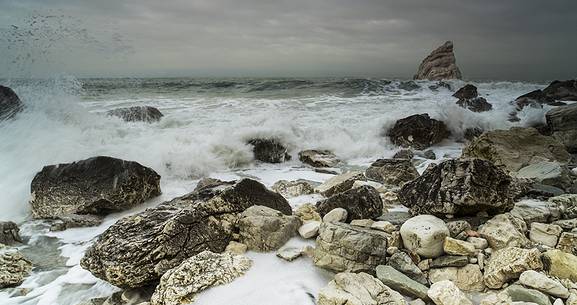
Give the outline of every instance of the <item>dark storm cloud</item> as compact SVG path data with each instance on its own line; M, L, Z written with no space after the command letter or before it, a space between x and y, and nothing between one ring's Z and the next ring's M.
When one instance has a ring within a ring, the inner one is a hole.
M292 0L288 1L260 0L177 0L168 1L148 0L0 0L0 27L5 28L26 16L54 11L80 19L87 31L102 39L102 44L113 43L105 38L113 33L131 47L129 55L115 56L108 50L95 52L89 48L67 52L64 65L69 71L86 75L149 75L240 76L245 75L268 76L322 76L329 75L411 77L423 57L433 48L446 40L454 40L457 60L467 78L514 79L546 79L575 77L577 73L577 39L574 32L577 27L577 1L510 0L506 1L420 0L387 1L383 0Z

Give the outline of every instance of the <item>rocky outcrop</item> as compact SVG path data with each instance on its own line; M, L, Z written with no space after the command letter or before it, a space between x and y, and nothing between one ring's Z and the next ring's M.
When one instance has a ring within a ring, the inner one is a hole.
M19 234L19 229L17 225L13 222L9 221L5 222L0 222L0 244L8 245L12 245L16 243L20 243L23 241L22 240Z
M30 202L32 207L32 213L35 218L55 218L72 214L88 214L105 215L112 212L129 209L161 193L160 186L160 177L155 171L136 162L123 160L104 156L101 156L71 163L46 166L35 176L31 184L32 198Z
M314 188L308 181L301 179L293 181L281 180L274 183L271 189L279 193L285 197L285 198L289 198L294 197L311 194L315 193L314 192Z
M339 304L356 305L366 305L370 304L379 305L406 305L407 303L401 294L393 290L374 277L366 273L353 273L346 272L336 274L333 280L329 282L328 286L320 290L317 305L335 305Z
M459 100L464 99L471 99L479 96L478 95L477 87L471 84L466 84L466 85L457 90L452 96L458 98Z
M417 114L398 120L387 133L393 143L403 147L411 147L418 150L423 150L431 146L440 142L448 137L450 133L445 124L441 121L430 118L428 114Z
M556 100L563 101L577 101L577 80L573 80L559 81L557 80L552 82L549 86L543 89L543 93L548 96Z
M194 302L196 294L211 287L228 283L241 276L251 267L251 260L245 257L226 253L219 254L208 251L204 251L184 261L177 267L168 271L161 277L160 282L155 291L151 299L151 305L178 305L192 303Z
M335 154L330 151L326 150L305 150L300 152L299 152L298 156L300 161L306 164L310 165L314 167L334 167L338 165L340 161Z
M444 240L450 234L448 229L443 220L430 215L419 215L408 220L401 226L400 231L404 247L410 251L418 254L423 257L430 258L434 258L440 256L444 253L443 246Z
M387 185L400 186L407 182L419 177L419 175L416 169L408 159L379 159L371 164L370 167L366 169L365 174L367 178Z
M111 116L115 116L120 118L128 122L144 122L148 123L157 122L164 116L157 108L150 106L133 106L135 107L130 107L114 109L107 112L107 115Z
M254 205L266 206L282 212L287 215L291 215L291 207L281 195L267 190L265 186L253 180L245 179L234 184L224 183L214 186L210 189L206 186L194 192L162 204L157 207L123 218L107 229L87 251L81 262L81 266L97 277L105 280L119 287L140 287L155 282L167 271L177 266L186 259L203 251L207 250L217 253L223 252L232 239L234 232L234 224L237 220L239 213Z
M488 111L492 109L492 105L486 101L486 99L478 95L477 89L474 85L468 84L458 90L453 96L459 99L457 102L457 105L470 110L474 112L481 112Z
M547 125L550 129L552 133L552 136L565 145L568 151L572 153L577 153L577 104L572 104L567 106L558 107L547 112L546 117Z
M402 204L410 208L411 214L431 214L441 216L449 214L454 215L474 215L478 212L483 211L493 214L504 212L513 208L512 192L513 194L512 179L507 174L488 161L479 159L455 159L445 161L435 166L429 166L420 177L405 184L399 192L399 199Z
M301 224L300 220L297 216L285 215L281 212L271 208L263 206L252 206L241 213L237 225L239 232L239 240L243 243L251 250L263 252L276 250L283 246L289 239L296 235L297 231Z
M390 234L382 231L369 229L338 222L322 223L319 230L319 235L316 240L316 247L314 251L313 261L316 266L336 272L363 272L374 273L374 268L378 265L385 264L386 256L386 251L388 247L398 245L399 241L399 234Z
M23 257L22 254L15 249L0 244L0 288L11 287L20 285L30 273L32 269L32 265L30 261Z
M346 191L352 188L355 181L359 180L364 181L366 179L363 173L359 171L350 171L339 175L335 176L331 178L315 188L315 191L322 194L324 196L328 197L338 193Z
M383 203L377 190L373 187L365 185L360 187L351 189L334 195L324 200L317 202L316 207L319 214L323 216L336 208L344 208L347 212L347 223L354 219L373 219L381 216L383 209Z
M486 132L469 143L463 150L463 156L466 157L486 159L498 166L503 168L511 172L515 172L528 165L544 161L557 161L563 163L567 163L571 157L563 145L553 138L541 135L535 128L512 128L508 130L495 130Z
M444 43L444 44L433 51L423 60L418 69L417 73L414 77L414 79L442 80L447 79L462 79L461 73L456 64L456 60L453 51L453 44L450 40Z
M253 147L254 160L255 159L262 162L269 163L281 163L290 160L291 156L288 154L288 150L279 140L275 139L260 138L252 139L246 142Z
M531 270L540 270L544 267L541 261L541 254L538 249L532 249L528 250L515 247L509 247L494 252L485 267L484 280L487 287L494 289L499 289L506 283L519 277L524 271Z
M0 85L0 121L7 119L13 118L16 114L22 111L24 107L23 104L17 95L11 88Z

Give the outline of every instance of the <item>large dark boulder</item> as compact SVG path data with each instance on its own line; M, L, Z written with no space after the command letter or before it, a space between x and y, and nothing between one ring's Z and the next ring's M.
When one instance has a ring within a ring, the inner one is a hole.
M151 106L133 106L135 107L130 107L114 109L107 112L108 115L122 118L124 121L133 122L137 121L150 123L159 121L164 115L156 108Z
M462 87L453 94L453 97L455 97L459 99L471 99L479 96L478 95L477 87L471 84L468 84Z
M461 73L456 64L455 56L453 50L453 44L450 40L444 43L444 44L433 51L422 61L414 78L415 79L441 80L448 79L461 79Z
M414 215L419 214L430 214L443 217L448 214L459 216L473 216L482 211L492 214L502 213L511 210L514 205L513 199L514 193L511 177L503 171L488 161L479 159L455 159L445 161L437 165L430 165L419 178L405 184L401 189L398 196L401 203L410 208L410 212Z
M470 110L474 112L482 112L491 110L492 106L485 98L478 96L477 88L474 85L468 84L463 87L453 94L454 97L458 98L457 105Z
M334 195L324 200L317 202L316 206L317 212L323 216L335 208L342 208L348 211L347 221L349 222L355 219L374 219L382 215L383 209L383 203L377 190L373 187L365 185L360 187L351 189Z
M399 186L418 177L419 175L412 163L409 159L379 159L371 164L371 166L366 169L365 176L369 179L388 185Z
M543 89L543 93L548 96L556 100L561 101L577 101L577 80L573 80L559 81L557 80L552 82L549 86Z
M572 104L570 105L564 106L553 109L546 113L546 117L547 125L553 137L562 142L570 153L577 153L577 104Z
M257 139L250 139L247 143L253 146L253 153L255 159L266 163L280 163L292 159L288 152L287 148L276 139L257 138Z
M553 98L548 96L541 90L535 90L528 93L520 96L516 98L514 102L516 107L516 110L519 111L528 106L534 108L542 108L542 104L558 106L565 104L558 102Z
M18 112L22 111L23 105L21 101L15 92L11 88L0 85L0 121L14 117Z
M88 214L105 215L109 213L128 209L160 194L160 177L155 171L136 162L123 160L104 156L99 156L71 163L46 166L35 176L31 184L32 197L31 201L32 213L35 218L55 218L72 214Z
M442 141L448 137L450 133L445 124L441 121L430 118L428 114L417 114L398 120L395 124L387 133L393 143L403 147L411 147L418 150L422 150Z
M186 259L206 250L218 253L223 252L235 233L235 225L239 214L251 206L260 205L276 209L287 215L291 215L291 208L287 201L277 193L267 190L265 186L253 180L244 179L236 183L219 183L204 187L189 194L161 204L157 207L121 219L105 231L87 251L81 262L81 266L97 277L123 288L140 287L157 282L165 272L177 266ZM209 199L210 194L215 195Z

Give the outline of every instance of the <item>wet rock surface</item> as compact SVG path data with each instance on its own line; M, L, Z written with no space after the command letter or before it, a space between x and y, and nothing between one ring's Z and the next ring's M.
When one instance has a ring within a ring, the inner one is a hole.
M254 159L262 162L269 163L281 163L287 161L291 159L291 157L288 153L288 149L277 139L255 138L257 139L252 139L246 142L253 147Z
M128 122L144 122L148 123L157 122L164 116L157 108L150 106L133 106L135 107L120 108L111 110L106 113L110 116L115 116L120 118Z
M422 150L440 142L449 137L450 133L445 124L441 121L430 118L428 114L417 114L398 120L391 129L387 131L387 135L395 145L398 145L404 147L411 147L415 149Z
M316 204L317 211L322 217L335 208L344 208L347 212L347 223L354 219L373 219L378 217L382 214L383 204L380 196L377 190L370 186L364 186L351 189L334 195L324 200L320 201Z

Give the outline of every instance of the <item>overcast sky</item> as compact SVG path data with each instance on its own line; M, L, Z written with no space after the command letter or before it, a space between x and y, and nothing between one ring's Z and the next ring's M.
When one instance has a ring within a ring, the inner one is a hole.
M0 69L0 75L5 76L25 70L37 75L66 72L79 76L334 76L411 77L424 56L446 40L454 40L457 61L466 79L521 79L544 80L573 78L577 76L577 0L469 0L285 0L0 0Z

